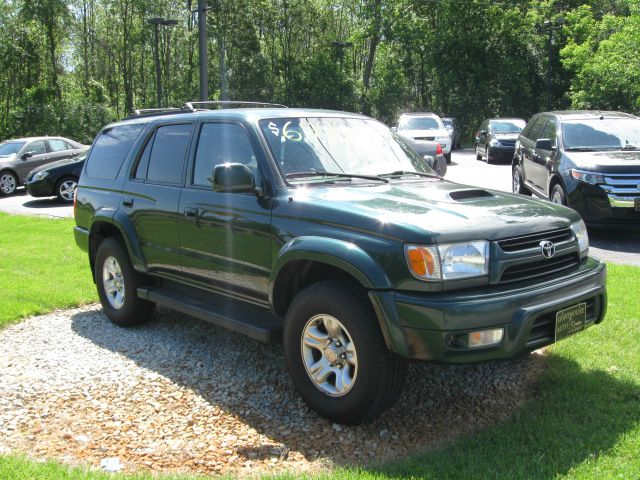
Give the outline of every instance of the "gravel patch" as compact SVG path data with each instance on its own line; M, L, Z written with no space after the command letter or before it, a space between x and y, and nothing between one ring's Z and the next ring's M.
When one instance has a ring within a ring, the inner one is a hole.
M98 306L94 305L27 319L0 332L0 451L24 452L35 458L53 458L67 463L118 468L125 470L174 471L207 474L220 473L243 476L284 471L315 472L337 465L364 465L383 462L430 449L506 419L526 402L545 363L543 355L530 355L511 361L458 366L412 363L405 391L394 408L370 424L350 428L330 423L310 411L295 392L285 368L281 345L266 345L166 309L159 309L150 324L125 330L111 324Z

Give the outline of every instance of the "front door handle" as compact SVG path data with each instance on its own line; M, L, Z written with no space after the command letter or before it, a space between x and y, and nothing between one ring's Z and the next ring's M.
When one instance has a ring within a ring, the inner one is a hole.
M133 207L134 201L134 200L131 196L130 198L126 198L122 200L122 205L125 207L129 208Z
M198 209L196 208L189 207L184 209L184 214L186 217L190 217L194 218L198 216Z

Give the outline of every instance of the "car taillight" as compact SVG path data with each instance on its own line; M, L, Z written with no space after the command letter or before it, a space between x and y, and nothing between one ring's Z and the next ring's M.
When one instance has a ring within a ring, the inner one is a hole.
M436 147L436 154L438 155L442 155L443 153L443 151L441 145L438 143Z

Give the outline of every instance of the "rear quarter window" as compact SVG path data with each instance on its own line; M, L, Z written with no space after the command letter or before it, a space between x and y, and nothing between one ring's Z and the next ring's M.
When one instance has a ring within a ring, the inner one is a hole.
M99 135L92 148L87 160L86 174L91 177L106 179L115 179L125 159L133 144L143 128L145 124L141 123L129 124L105 128Z

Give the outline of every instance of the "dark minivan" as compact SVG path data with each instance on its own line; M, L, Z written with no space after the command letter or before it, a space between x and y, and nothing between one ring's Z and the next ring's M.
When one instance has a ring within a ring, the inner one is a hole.
M519 137L512 166L513 192L549 198L554 203L570 206L579 212L587 224L594 226L640 227L640 119L628 113L592 111L541 112L531 119Z
M496 161L511 162L515 149L515 144L519 134L526 125L525 120L517 118L492 118L483 121L476 136L476 145L475 149L477 161L483 159L489 164Z

